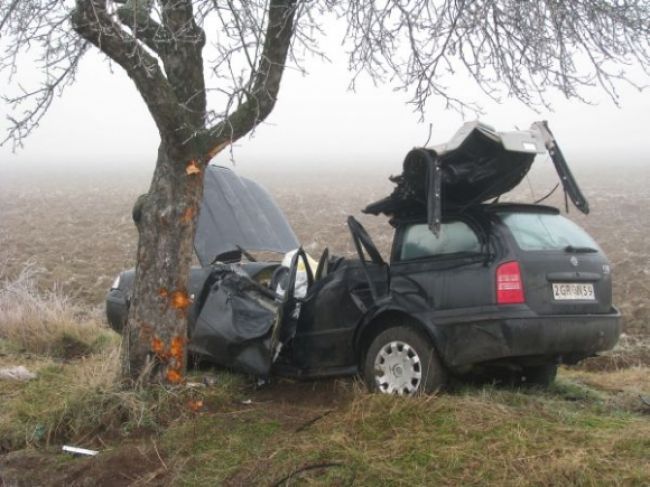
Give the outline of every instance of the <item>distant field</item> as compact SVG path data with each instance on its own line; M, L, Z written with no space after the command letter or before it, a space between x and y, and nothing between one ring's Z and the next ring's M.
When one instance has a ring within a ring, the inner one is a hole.
M146 191L151 175L147 169L103 166L99 168L58 169L54 166L8 168L0 165L0 278L15 277L28 263L41 270L40 283L42 287L60 286L62 292L88 307L101 306L108 287L119 271L133 266L137 235L130 216L133 203L138 195ZM585 227L601 245L612 262L614 277L614 301L623 311L625 332L637 335L650 335L650 185L650 167L620 168L589 167L582 165L575 171L593 211L585 218L572 207L569 216ZM267 186L285 211L303 246L317 257L326 245L334 254L351 256L354 252L345 223L346 215L360 216L381 251L387 256L393 236L385 218L361 215L360 210L367 204L386 195L392 188L385 165L375 172L353 166L344 174L315 167L273 172L270 166L245 172ZM530 201L545 194L554 186L556 179L547 167L533 172L509 198ZM559 190L547 201L560 207L564 203Z

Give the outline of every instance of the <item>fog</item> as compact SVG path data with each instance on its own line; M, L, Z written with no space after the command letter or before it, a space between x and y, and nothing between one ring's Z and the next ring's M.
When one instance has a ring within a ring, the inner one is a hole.
M343 48L329 39L326 47L332 63L311 59L305 64L310 74L303 76L294 70L287 70L276 107L266 122L215 159L218 164L234 165L244 172L281 172L366 171L373 168L396 172L409 148L427 143L431 123L430 144L446 142L464 121L476 119L478 114L445 110L442 100L432 99L424 114L416 113L406 103L409 94L393 90L391 85L375 86L369 79L362 79L354 93L348 89L351 75L347 70ZM145 174L153 168L159 136L145 106L128 77L116 65L111 69L98 53L92 52L84 59L76 84L66 90L63 97L56 100L38 129L14 153L10 144L0 148L0 177L14 170L25 171L49 166L53 172L131 170L136 167ZM589 105L554 94L549 96L554 111L534 110L506 97L499 104L487 99L466 79L457 77L446 80L466 101L478 101L483 109L480 119L500 130L526 128L535 120L547 119L571 166L584 168L603 165L646 165L650 160L650 96L629 86L619 86L620 109L599 89L587 89L581 93L593 102ZM0 130L6 129L6 122L0 122ZM8 109L0 104L0 115Z

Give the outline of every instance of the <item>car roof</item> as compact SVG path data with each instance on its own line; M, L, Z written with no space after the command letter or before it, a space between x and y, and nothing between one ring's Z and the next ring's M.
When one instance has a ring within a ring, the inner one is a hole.
M395 185L391 194L367 206L362 212L377 215L381 213L400 221L425 215L431 231L437 235L442 220L449 215L477 208L513 189L526 177L537 154L548 153L560 178L560 183L570 201L586 215L589 211L588 202L580 190L557 143L546 122L534 122L530 129L510 132L498 132L488 125L477 122L468 122L462 126L448 143L428 148L415 148L409 152L404 160L402 173L389 178ZM545 211L536 205L515 207L520 211ZM501 211L507 211L508 207L502 206Z
M559 214L560 212L558 208L546 205L524 203L510 202L506 202L502 203L498 203L482 205L479 206L480 211L493 213L500 212L508 212L513 213L517 212L524 213L542 213Z
M408 153L404 161L402 174L390 178L396 185L392 194L368 205L362 212L376 214L397 215L401 213L412 213L418 209L423 212L429 212L428 199L433 176L439 179L435 193L439 197L441 206L452 208L475 206L499 196L513 189L527 174L537 154L547 152L542 135L538 130L510 132L498 132L488 125L478 122L468 122L461 127L448 143L428 148L415 148Z
M491 215L497 213L532 213L555 214L560 214L559 209L551 206L545 205L513 202L482 204L471 207L464 210L451 210L443 212L443 222L458 219L467 216L476 220L484 220L487 215ZM395 227L410 224L419 224L427 222L425 214L419 214L405 215L393 217L388 221Z

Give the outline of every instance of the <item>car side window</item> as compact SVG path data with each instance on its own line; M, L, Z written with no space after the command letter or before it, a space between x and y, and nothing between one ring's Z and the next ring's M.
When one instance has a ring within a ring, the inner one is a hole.
M432 233L426 224L411 224L404 231L400 253L400 260L408 260L426 257L440 256L461 253L480 253L481 245L478 237L468 224L461 221L454 221L443 224L438 238Z

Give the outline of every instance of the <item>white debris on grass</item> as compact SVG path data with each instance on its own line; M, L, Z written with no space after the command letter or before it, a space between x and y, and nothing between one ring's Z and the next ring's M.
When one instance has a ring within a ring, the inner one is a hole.
M0 379L20 381L26 381L31 380L36 378L38 376L36 374L30 371L25 367L21 365L12 367L0 368Z
M62 446L62 451L73 454L74 455L95 456L100 452L93 450L92 450L66 445Z

